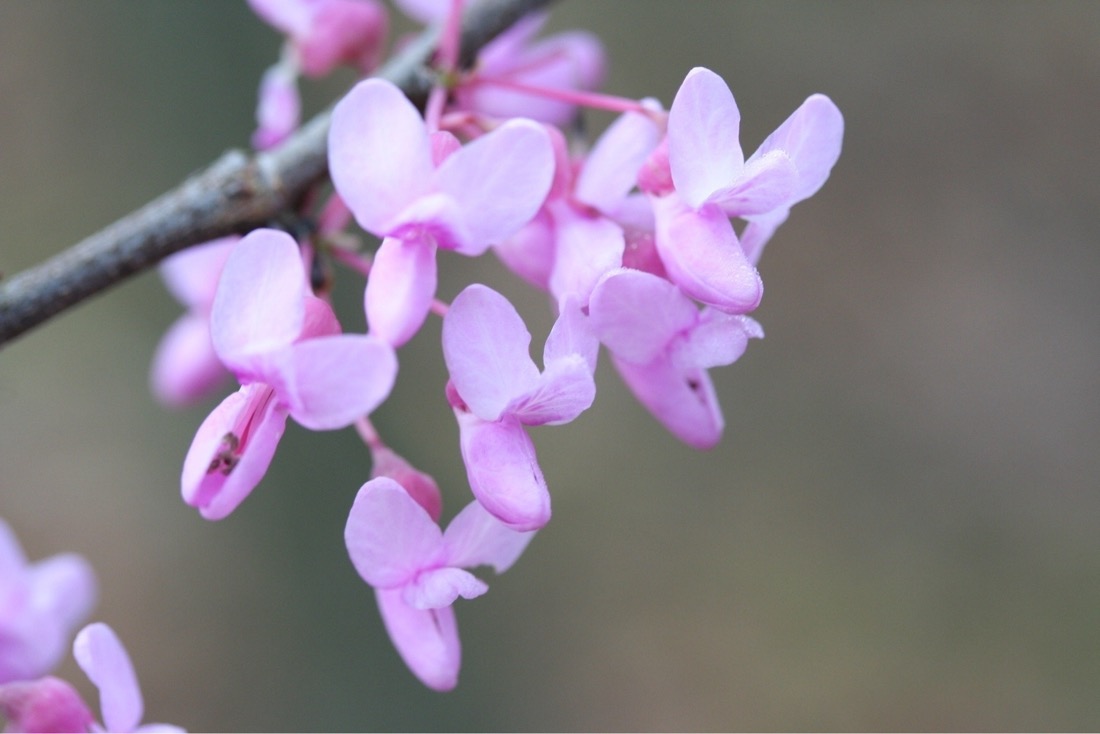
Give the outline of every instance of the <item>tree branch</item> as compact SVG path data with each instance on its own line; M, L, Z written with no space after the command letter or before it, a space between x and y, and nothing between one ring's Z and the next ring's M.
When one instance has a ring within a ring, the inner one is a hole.
M327 175L327 136L331 112L326 111L313 118L291 138L274 150L253 155L231 149L205 169L188 178L176 188L52 258L0 282L0 346L85 299L155 265L161 259L184 248L230 234L247 232L268 222L281 211L296 204L309 189ZM476 51L528 13L549 4L553 0L482 0L467 11L463 21L462 46L464 58L472 58ZM393 82L416 102L424 102L432 82L427 64L437 44L438 32L430 29L382 68L378 75Z

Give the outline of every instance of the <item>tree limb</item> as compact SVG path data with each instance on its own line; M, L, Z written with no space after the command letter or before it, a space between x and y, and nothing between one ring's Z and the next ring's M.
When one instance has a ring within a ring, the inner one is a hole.
M309 189L327 175L327 139L330 111L317 115L277 149L253 155L231 149L205 169L188 178L176 188L48 260L0 282L0 346L85 299L155 265L161 259L184 248L230 234L245 233L270 221L281 211L296 204ZM467 58L524 15L548 4L553 0L483 0L469 9L464 17L462 37L463 58ZM424 102L432 81L427 64L437 44L438 32L431 28L383 67L377 75L395 83L414 101Z

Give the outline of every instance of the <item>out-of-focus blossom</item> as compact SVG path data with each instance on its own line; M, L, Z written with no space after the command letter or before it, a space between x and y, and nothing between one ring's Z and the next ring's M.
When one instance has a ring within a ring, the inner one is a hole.
M383 5L375 0L247 0L257 15L289 38L302 72L309 77L324 76L341 64L349 65L366 74L375 68L381 55L388 30L388 16Z
M203 399L229 378L229 373L215 353L210 335L209 319L219 277L230 252L240 238L234 236L216 240L184 250L165 259L159 267L159 272L169 291L188 310L170 328L161 339L153 359L150 374L150 383L154 395L163 405L181 407Z
M0 683L29 680L46 675L58 664L68 646L69 637L90 612L95 602L96 592L95 576L88 562L76 554L60 554L32 563L28 562L16 537L6 522L0 519Z

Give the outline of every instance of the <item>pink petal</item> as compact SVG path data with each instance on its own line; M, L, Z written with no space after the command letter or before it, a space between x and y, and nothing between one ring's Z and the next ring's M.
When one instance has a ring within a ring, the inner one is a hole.
M658 252L671 280L691 298L730 313L746 313L756 308L762 297L763 285L756 270L745 258L728 217L717 206L707 205L697 212L689 209L674 195L652 198L657 228L655 233Z
M429 242L407 242L393 238L385 238L375 256L364 294L364 306L370 333L397 348L403 345L418 331L429 313L432 299L435 295L437 284L436 247Z
M307 283L297 244L287 233L269 229L258 229L244 237L229 256L220 279L211 314L211 335L215 350L225 364L240 375L249 373L256 369L255 357L289 345L299 336L304 318L303 301L307 292Z
M544 345L543 362L547 367L560 360L567 360L575 356L581 356L587 364L590 373L595 373L599 344L588 317L582 309L582 302L578 299L567 299L561 304L559 314Z
M779 209L754 218L748 222L742 233L741 240L742 248L747 258L754 266L758 263L764 247L777 229L789 216L789 209Z
M535 534L533 531L521 532L512 529L487 512L481 504L475 501L467 505L451 522L444 533L446 562L452 566L470 568L482 565L490 565L498 574L503 573L515 563Z
M407 604L416 609L437 609L450 606L458 598L473 599L485 593L488 589L487 584L461 568L443 567L420 573L412 583L404 587L404 597Z
M158 268L159 273L168 290L181 303L190 308L208 312L214 299L219 278L226 261L233 248L240 240L240 236L232 236L214 240L182 250L168 257L161 262Z
M689 206L696 209L715 191L728 185L740 175L744 160L738 138L740 114L733 96L725 82L716 73L701 67L696 67L690 71L681 86L669 111L668 128L669 163L676 190Z
M154 395L162 404L172 407L183 407L204 398L227 379L229 374L215 352L210 334L208 317L186 314L178 319L162 337L152 361L150 376L150 385Z
M288 411L279 405L272 388L261 383L254 383L227 397L201 424L184 461L181 477L181 490L184 501L198 509L204 518L214 521L226 517L248 496L265 474L285 427Z
M559 301L568 296L577 297L582 304L587 304L590 293L596 282L604 273L621 266L625 242L621 227L609 219L601 216L591 217L581 215L568 206L554 207L557 236L556 258L550 280L550 290Z
M554 226L552 218L544 208L527 224L514 235L497 244L493 248L496 254L508 269L532 285L542 290L548 290L550 274L552 270L555 257Z
M775 151L782 151L791 158L798 170L798 181L792 193L790 206L814 194L826 181L841 152L844 124L843 118L838 108L827 96L816 94L811 96L761 144L760 148L750 157L749 162Z
M661 133L653 119L639 113L624 113L598 139L586 159L577 179L574 192L577 199L607 214L612 212L636 185L638 174L644 162L660 142Z
M499 422L484 422L471 413L455 410L460 432L460 447L473 494L488 512L507 525L518 531L538 530L550 520L550 497L531 441L521 424L509 415Z
M380 79L368 79L355 86L336 106L333 112L328 141L330 169L334 185L363 228L378 236L388 235L396 217L413 201L430 192L433 167L427 129L418 111L395 85Z
M318 3L307 36L296 38L304 74L313 77L324 76L341 64L346 63L365 73L373 69L379 61L388 29L388 17L384 6L373 0L325 0Z
M549 136L540 125L529 120L511 120L495 130L464 147L446 159L437 171L438 187L455 201L458 211L467 213L466 228L469 239L455 248L466 255L480 255L491 245L507 239L534 217L546 199L554 173L554 156Z
M594 290L590 303L590 323L599 340L621 359L638 364L648 363L664 351L671 340L692 327L698 319L698 311L692 302L674 285L668 281L645 272L633 270L619 270L607 275Z
M292 417L304 427L314 430L330 430L345 427L376 409L390 393L397 375L397 361L392 347L374 336L354 335L338 335L312 339L297 343L286 351L278 366L284 377L285 392L280 391L280 397L287 406Z
M485 420L496 420L511 400L532 390L538 384L539 372L528 352L531 337L515 308L502 295L483 285L473 284L462 291L454 300L443 321L442 338L444 359L454 387L473 413Z
M613 354L613 362L629 388L652 415L680 440L696 449L708 449L716 445L721 438L724 421L709 375L702 369L683 371L674 366L669 360L661 357L648 364L638 365L618 358Z
M355 499L345 527L345 542L351 561L364 581L377 588L399 587L411 581L420 570L439 564L442 554L442 533L423 508L396 482L386 477L371 479L361 487Z
M133 731L140 723L143 711L142 694L130 658L113 630L104 623L93 623L81 630L74 640L73 655L79 665L100 693L100 707L106 731L117 732Z
M763 338L764 332L758 322L748 316L732 315L711 309L706 309L698 324L675 349L672 355L674 363L685 368L691 367L708 368L732 364L743 355L751 338Z
M97 587L95 573L87 560L76 554L67 553L54 556L34 564L29 571L30 593L30 605L38 619L50 622L56 626L58 639L67 638L73 628L87 618L95 604L97 596Z
M791 160L784 152L776 150L747 162L740 177L732 185L720 189L711 195L707 201L717 204L730 217L741 217L765 213L786 206L798 181L798 172Z
M31 681L21 681L0 685L0 713L6 721L5 732L89 732L94 725L94 717L75 689L67 682L51 676Z
M450 691L456 686L461 662L461 648L453 608L445 607L440 609L418 610L409 606L403 599L403 588L390 589L376 589L376 597L385 627L396 649L413 674L428 687L437 691Z
M256 113L257 127L251 138L252 147L257 150L267 150L280 144L299 126L301 109L300 99L297 87L296 68L283 62L279 62L267 70L261 78Z
M0 518L0 579L14 579L17 574L21 574L27 563L26 557L16 536L6 521Z
M386 477L394 480L427 512L433 521L438 522L442 512L442 498L438 485L431 476L414 468L408 461L386 446L372 445L370 449L372 459L371 478Z
M537 387L526 395L510 404L505 411L527 426L548 425L560 425L570 422L591 406L595 399L596 389L591 366L582 355L576 354L553 361L541 375Z

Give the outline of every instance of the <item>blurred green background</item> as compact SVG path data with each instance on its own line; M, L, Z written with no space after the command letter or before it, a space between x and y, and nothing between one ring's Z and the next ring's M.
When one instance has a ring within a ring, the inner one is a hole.
M151 273L89 302L0 350L0 509L35 559L66 549L85 553L100 574L101 598L95 616L116 628L139 668L149 719L205 730L1097 729L1100 725L1100 327L1100 42L1100 3L833 3L571 0L556 6L550 28L589 27L609 46L609 91L670 102L684 74L700 64L726 78L742 107L742 143L748 153L811 92L827 92L847 117L844 153L828 184L778 232L761 264L768 292L757 315L768 333L737 365L714 373L728 422L722 445L702 455L679 445L642 411L604 363L596 406L569 427L534 432L555 505L554 520L487 596L457 608L466 659L457 692L431 694L408 673L385 637L370 591L352 570L341 540L346 512L370 465L353 431L313 434L291 425L268 478L235 515L207 524L178 499L179 464L210 403L177 414L158 408L146 390L148 358L179 309ZM14 273L68 246L171 187L229 147L248 145L259 75L277 56L280 39L240 2L2 0L0 15L0 272ZM436 320L401 354L402 370L393 398L374 416L390 443L443 484L448 517L468 500L453 420L444 402ZM516 297L540 344L550 324L544 297L526 291L494 261L444 258L443 298L480 279ZM339 284L346 326L362 329L359 282L349 277ZM306 87L311 110L333 100L350 79ZM61 673L92 693L70 659Z

